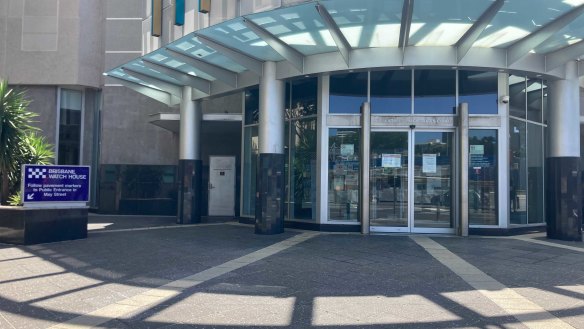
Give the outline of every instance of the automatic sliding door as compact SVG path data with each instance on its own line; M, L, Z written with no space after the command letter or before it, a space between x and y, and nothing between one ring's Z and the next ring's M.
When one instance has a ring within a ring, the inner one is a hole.
M453 189L453 169L454 149L452 132L433 132L419 131L414 133L414 152L413 211L414 229L421 228L427 231L446 229L445 233L453 228Z
M408 165L409 131L394 131L392 132L371 132L370 183L370 223L372 231L409 231L408 186Z

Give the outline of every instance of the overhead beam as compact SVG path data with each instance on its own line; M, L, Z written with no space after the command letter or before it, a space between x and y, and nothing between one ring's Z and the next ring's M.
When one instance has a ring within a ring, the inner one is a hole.
M115 79L122 85L139 93L143 95L156 100L169 106L175 105L177 100L179 102L181 101L178 99L173 99L172 95L164 91L159 90L134 82L127 80L123 78L111 75L107 75L107 77Z
M550 71L568 62L568 61L575 60L584 55L584 40L576 43L547 54L545 54L546 62L546 71Z
M409 37L412 20L414 0L404 0L402 11L399 41L398 45L402 52L402 65L405 57L405 50L408 45L409 41Z
M552 36L584 13L584 5L580 5L564 14L553 21L534 32L514 43L507 48L508 54L508 65L515 63Z
M323 20L331 35L341 55L345 61L348 68L350 65L350 57L352 50L351 46L332 17L328 11L324 6L320 4L316 4L315 8Z
M176 59L181 62L183 62L221 81L232 87L237 87L237 75L236 73L218 66L201 60L193 56L189 55L183 53L169 48L165 48L168 54Z
M176 96L180 98L182 97L182 86L175 84L170 83L157 78L154 76L146 74L135 69L127 66L123 66L122 69L125 73L156 87L157 88Z
M230 47L224 45L218 42L200 34L195 33L196 37L200 42L213 49L225 56L229 58L233 61L258 75L262 75L263 62L257 59L247 55L241 52Z
M497 0L491 4L491 5L474 23L471 27L459 40L456 44L457 50L457 63L460 63L464 57L468 52L472 46L478 39L479 37L495 16L499 11L504 4L505 0Z
M198 77L193 76L176 69L160 64L150 59L142 58L142 61L145 66L171 77L185 85L189 86L198 90L208 95L210 94L211 86L211 82L205 79Z
M262 27L256 24L247 18L243 18L243 24L257 35L268 44L268 45L289 62L301 73L304 71L304 55L269 32Z

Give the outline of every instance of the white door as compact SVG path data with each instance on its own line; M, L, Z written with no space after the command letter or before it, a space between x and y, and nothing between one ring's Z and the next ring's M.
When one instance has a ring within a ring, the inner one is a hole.
M231 156L210 156L210 166L209 185L208 216L235 216L235 169L235 157Z

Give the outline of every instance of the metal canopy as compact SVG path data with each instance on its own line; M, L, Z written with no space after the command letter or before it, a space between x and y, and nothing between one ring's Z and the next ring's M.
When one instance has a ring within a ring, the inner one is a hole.
M563 63L584 57L584 0L444 0L431 2L416 0L321 0L240 17L196 31L159 49L104 73L107 78L171 106L177 104L181 97L180 86L189 86L195 89L196 98L212 97L257 85L262 72L262 63L266 61L278 62L276 75L279 79L353 69L443 66L540 74L552 78L564 78Z

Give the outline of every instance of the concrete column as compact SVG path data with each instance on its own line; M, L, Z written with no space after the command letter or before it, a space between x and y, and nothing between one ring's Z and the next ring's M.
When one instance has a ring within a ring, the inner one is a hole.
M459 145L460 147L459 152L460 156L459 185L459 190L458 195L460 196L459 205L459 217L460 219L458 223L457 232L459 236L468 236L469 231L468 210L468 191L469 185L468 181L469 169L469 114L468 103L461 103L459 106Z
M285 82L276 79L276 62L264 62L263 71L259 87L259 159L257 176L256 191L255 232L259 234L276 234L284 232L284 212L285 186L284 165L285 161L284 148L284 112Z
M573 61L566 64L566 80L552 81L549 85L549 107L547 111L548 119L548 142L549 148L546 166L547 179L546 184L546 206L547 234L549 238L582 241L582 223L580 173L580 115L579 84L577 63Z
M178 197L178 211L177 222L181 224L199 223L201 219L202 171L202 163L200 149L200 142L202 114L202 105L200 100L192 101L192 88L185 86L182 92L182 99L180 105L180 124L179 147L178 180L179 178Z

